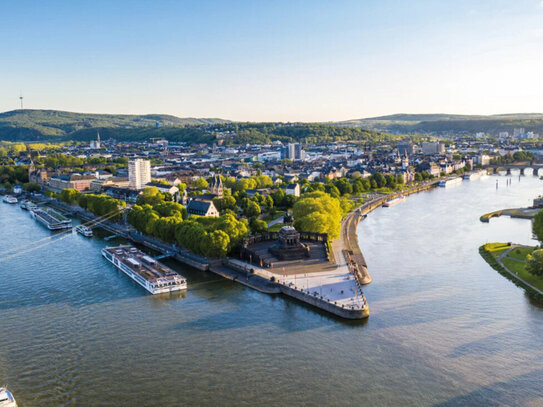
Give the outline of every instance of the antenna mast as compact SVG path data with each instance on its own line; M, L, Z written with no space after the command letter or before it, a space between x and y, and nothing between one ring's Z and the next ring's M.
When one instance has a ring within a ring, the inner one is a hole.
M23 96L21 92L19 99L20 99L21 110L23 110Z

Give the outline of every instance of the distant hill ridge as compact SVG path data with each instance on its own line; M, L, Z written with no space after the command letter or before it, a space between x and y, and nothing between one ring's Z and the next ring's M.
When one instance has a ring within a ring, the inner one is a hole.
M43 110L25 109L23 110L16 110L0 113L0 139L9 140L25 140L51 138L66 136L87 129L99 128L122 129L129 129L147 127L156 127L157 122L162 126L180 126L225 123L230 121L216 118L180 118L175 116L162 114L131 115L127 114L99 114L81 113L53 110Z
M387 132L400 133L422 133L483 132L496 133L502 131L510 131L517 127L522 127L529 131L543 132L543 113L519 113L488 115L462 115L438 113L439 114L397 114L338 122L333 124L344 126L352 126Z

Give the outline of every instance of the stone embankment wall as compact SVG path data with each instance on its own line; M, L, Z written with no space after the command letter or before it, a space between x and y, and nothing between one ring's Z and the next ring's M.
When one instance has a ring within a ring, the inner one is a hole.
M340 306L326 300L323 300L318 297L281 284L279 286L282 293L328 312L340 317L347 319L364 319L369 317L369 307L366 306L364 309L353 309Z

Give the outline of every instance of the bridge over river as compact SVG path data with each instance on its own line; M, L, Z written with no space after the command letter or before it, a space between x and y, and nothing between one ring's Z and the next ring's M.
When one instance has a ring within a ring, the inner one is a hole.
M500 164L489 165L485 168L488 170L491 170L493 174L496 174L500 171L506 171L507 175L511 175L511 170L519 170L521 175L524 175L526 169L532 168L534 176L538 176L541 169L543 169L543 164L540 164L532 162L526 162L522 163Z

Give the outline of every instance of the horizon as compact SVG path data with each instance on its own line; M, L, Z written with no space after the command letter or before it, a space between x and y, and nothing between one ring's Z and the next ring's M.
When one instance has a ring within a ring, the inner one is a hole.
M543 84L538 80L543 67L542 41L543 3L539 0L506 1L452 2L420 1L410 6L394 1L360 3L352 0L331 3L305 1L258 4L241 0L232 4L205 4L193 1L152 3L140 0L132 2L120 1L113 4L103 1L90 5L56 1L38 5L28 2L0 5L0 12L4 17L0 32L4 48L4 63L0 69L0 75L9 78L0 97L0 110L9 111L17 108L22 93L25 108L106 114L146 114L150 111L182 117L213 117L236 121L265 122L321 122L354 120L408 112L412 114L436 114L445 111L468 115L506 114L512 111L543 111Z
M85 112L54 109L28 108L21 109L20 108L0 112L0 115L8 113L23 113L29 111L43 111L60 112L85 115L101 115L124 116L151 116L155 115L164 116L172 116L181 119L210 119L223 120L235 123L290 123L317 124L338 123L354 121L371 120L385 119L389 117L396 116L438 115L451 116L482 117L490 118L502 116L543 115L543 113L537 112L513 112L486 114L473 114L453 113L435 112L413 113L401 112L386 114L381 116L365 117L335 121L328 120L322 121L283 121L279 120L273 121L272 120L266 121L236 120L223 117L209 116L177 116L167 113L126 113L104 112Z

